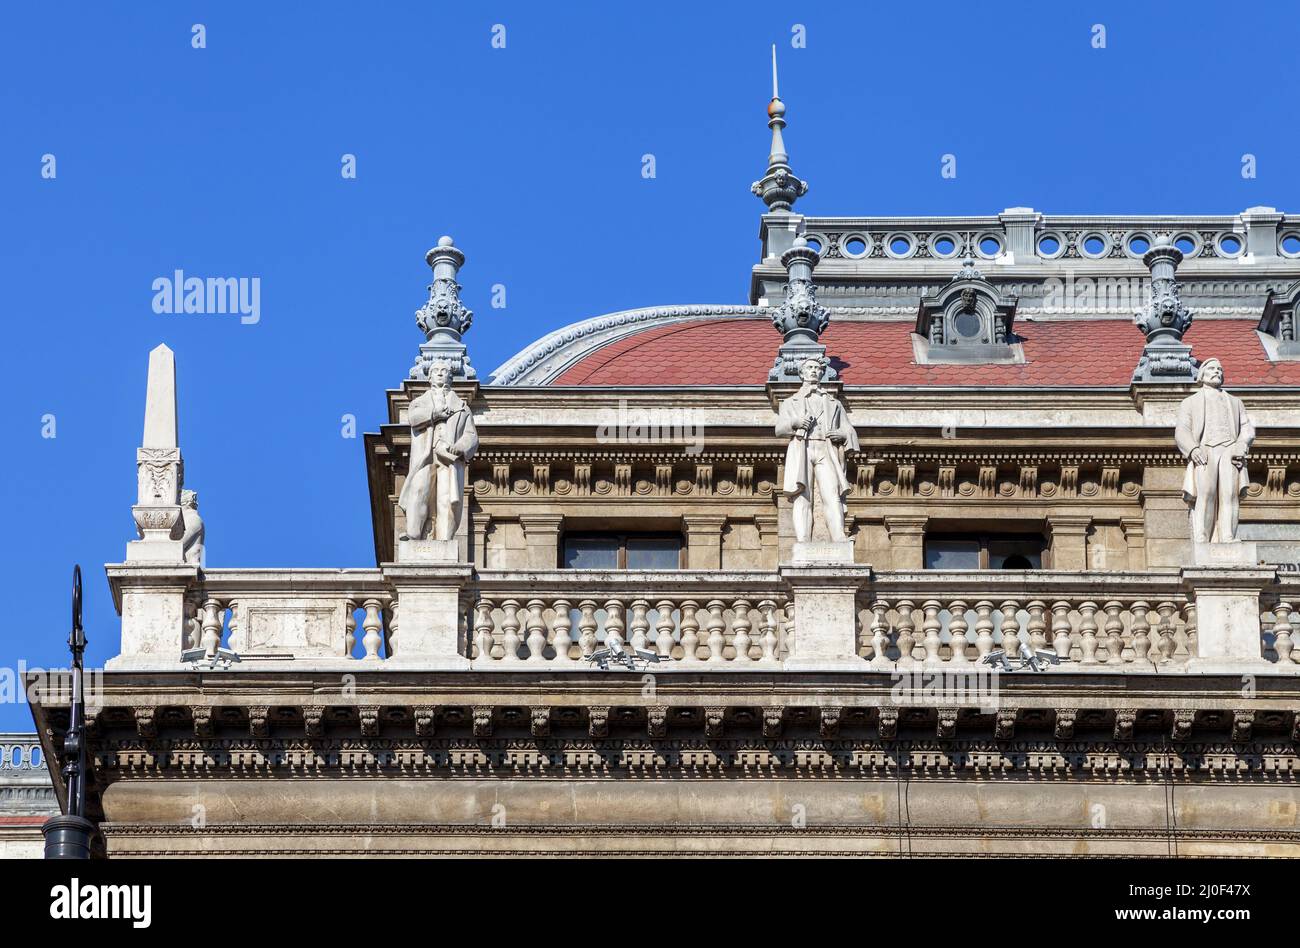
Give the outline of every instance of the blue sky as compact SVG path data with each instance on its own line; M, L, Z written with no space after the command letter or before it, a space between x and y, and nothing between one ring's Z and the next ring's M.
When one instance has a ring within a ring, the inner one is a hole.
M792 166L812 184L799 209L812 214L983 214L1022 204L1050 213L1234 213L1257 203L1298 210L1296 80L1288 51L1300 14L1271 5L1088 3L775 4L253 3L8 4L0 13L0 249L7 306L0 424L7 452L3 478L4 541L0 550L12 618L0 641L0 666L64 664L69 573L75 561L86 571L90 663L115 654L118 630L101 564L123 560L131 522L148 350L164 341L176 351L187 484L200 491L211 566L373 566L362 440L340 437L345 412L366 432L383 421L384 390L401 382L422 339L412 319L430 277L422 255L447 232L469 256L460 278L477 321L467 339L474 364L485 374L531 340L576 319L638 305L744 301L762 205L747 189L764 172L770 43L778 43ZM191 275L261 278L261 319L153 313L151 282L179 268ZM0 704L0 730L30 728L26 706ZM940 177L942 154L957 155L957 178ZM356 155L356 180L340 176L342 155ZM506 286L506 309L488 305L495 283ZM641 177L641 155L656 155L656 178ZM1242 179L1244 153L1256 155L1258 177ZM193 24L206 26L206 49L191 48ZM807 48L791 48L793 24L806 27ZM1106 26L1106 49L1092 48L1093 24ZM41 177L44 154L56 156L56 178ZM505 25L505 49L492 48L493 24ZM41 436L45 416L55 416L55 438Z

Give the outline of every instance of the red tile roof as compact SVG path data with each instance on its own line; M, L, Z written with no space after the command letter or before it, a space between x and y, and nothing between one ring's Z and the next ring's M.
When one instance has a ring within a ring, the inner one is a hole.
M1024 342L1025 365L916 365L912 347L913 322L834 321L822 338L845 384L880 386L952 385L1025 386L1128 386L1143 346L1143 335L1128 319L1080 319L1016 323L1015 332ZM759 318L692 320L644 330L595 350L564 371L552 385L759 385L765 383L780 339L768 320ZM1216 357L1223 363L1229 387L1260 385L1300 385L1300 362L1270 363L1255 330L1255 319L1205 319L1195 323L1186 337L1198 359Z

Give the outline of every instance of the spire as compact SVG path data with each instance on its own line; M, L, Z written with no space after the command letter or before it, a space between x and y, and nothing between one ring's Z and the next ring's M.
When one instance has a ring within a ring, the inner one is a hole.
M773 95L767 109L772 136L771 147L766 175L751 186L751 190L763 200L770 212L783 211L789 212L795 200L807 192L808 184L792 174L781 131L785 126L785 106L779 98L775 44L772 51Z
M470 363L462 337L470 328L474 314L459 299L460 285L457 281L458 272L466 258L450 236L442 236L426 256L426 261L432 269L433 281L428 287L430 297L416 313L417 326L427 335L410 374L412 378L426 378L428 366L437 361L444 361L451 365L454 379L475 379L476 373Z
M1135 324L1146 335L1147 341L1132 378L1136 382L1193 382L1196 378L1197 363L1191 354L1191 347L1183 342L1183 336L1191 325L1193 316L1180 299L1176 271L1183 258L1182 252L1172 243L1168 234L1160 234L1142 258L1151 273L1150 300L1135 313Z

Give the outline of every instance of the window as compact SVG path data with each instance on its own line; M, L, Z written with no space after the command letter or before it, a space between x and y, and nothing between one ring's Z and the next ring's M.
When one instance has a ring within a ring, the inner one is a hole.
M926 536L924 548L924 564L926 569L977 569L1008 570L1041 569L1045 543L1042 537L1037 535L955 534Z
M680 569L682 541L680 535L662 534L610 533L606 534L589 533L565 535L563 566L569 569Z

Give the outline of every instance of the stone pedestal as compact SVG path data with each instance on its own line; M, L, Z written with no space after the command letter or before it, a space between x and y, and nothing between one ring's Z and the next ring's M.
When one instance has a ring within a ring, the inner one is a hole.
M791 589L794 601L794 629L785 670L834 670L866 672L869 664L857 655L857 594L871 576L871 566L850 564L785 564L780 567L781 576ZM846 545L851 559L852 542L835 546Z
M1197 610L1197 657L1189 662L1189 669L1199 665L1237 663L1268 666L1262 656L1260 591L1275 580L1275 571L1244 566L1193 566L1181 570L1182 579L1195 599ZM1245 544L1207 544L1201 546L1241 546Z
M396 631L390 638L392 654L384 666L419 665L444 670L470 668L470 661L465 656L467 602L463 598L473 571L468 563L449 563L441 565L411 565L404 562L400 564L385 564L382 568L384 577L394 590L397 609Z
M792 561L794 565L829 564L854 564L854 543L850 540L843 541L796 541L793 546Z
M1259 560L1257 545L1253 542L1238 541L1221 543L1193 543L1193 564L1199 567L1242 567L1253 568L1258 566Z
M397 540L396 561L403 563L453 564L461 561L458 538L446 540L424 539L418 540Z
M111 669L179 664L186 642L185 593L197 581L199 570L195 564L143 565L129 563L106 566L115 606L121 617L120 654L107 661L105 667Z

